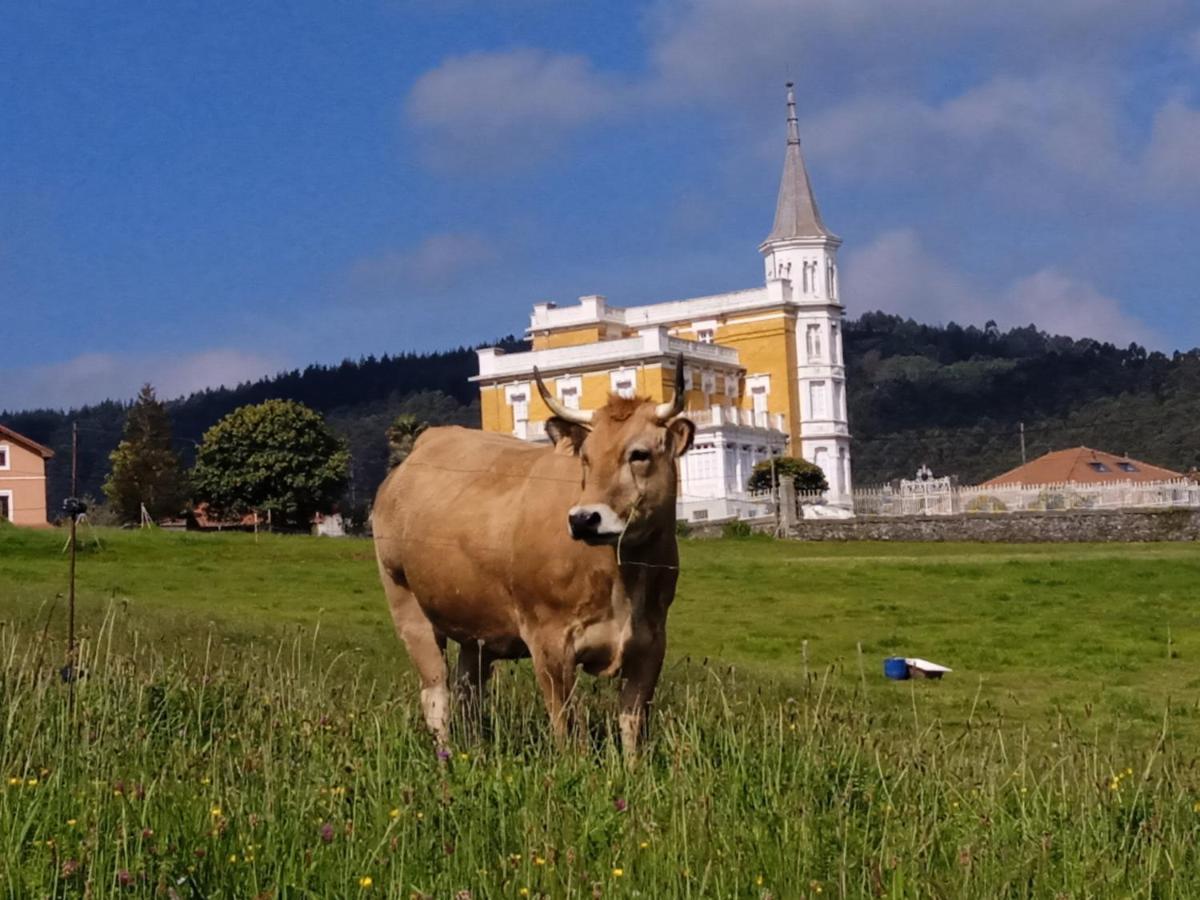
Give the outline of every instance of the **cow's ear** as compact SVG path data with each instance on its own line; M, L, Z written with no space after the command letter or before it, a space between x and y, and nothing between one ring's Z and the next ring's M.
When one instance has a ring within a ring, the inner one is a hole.
M577 423L573 423L556 416L546 420L546 432L556 449L576 456L590 431L586 426Z
M691 446L694 438L695 426L693 422L685 418L676 418L667 426L667 430L671 449L676 457L682 456Z

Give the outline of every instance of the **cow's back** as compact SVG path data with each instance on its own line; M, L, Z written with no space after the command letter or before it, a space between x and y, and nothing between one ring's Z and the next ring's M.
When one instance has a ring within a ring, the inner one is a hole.
M575 575L580 556L603 556L569 539L565 516L579 489L580 470L578 460L518 439L454 426L429 429L420 437L408 459L390 475L379 490L372 517L378 555L384 568L403 578L435 625L455 639L502 640L520 631L518 619L534 606L555 600L554 570L571 560L565 570Z

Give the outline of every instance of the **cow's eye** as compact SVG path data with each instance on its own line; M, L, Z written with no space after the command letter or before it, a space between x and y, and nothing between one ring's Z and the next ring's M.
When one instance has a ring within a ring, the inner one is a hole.
M643 449L634 449L629 452L629 463L648 462L651 457L650 451Z

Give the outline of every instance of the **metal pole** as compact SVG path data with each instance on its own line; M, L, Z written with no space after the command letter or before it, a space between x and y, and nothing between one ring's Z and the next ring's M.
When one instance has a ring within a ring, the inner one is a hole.
M776 480L775 455L770 456L771 470L771 481L772 499L775 510L776 526L775 528L776 536L779 536L781 529L781 513L779 497L780 495L778 484Z
M68 680L73 683L75 671L75 623L76 601L76 566L77 522L78 516L76 508L72 505L70 516L69 594L67 674ZM71 495L73 500L77 494L77 457L78 437L77 422L72 423L72 450Z
M1025 427L1023 421L1019 423L1020 442L1022 465L1026 463Z

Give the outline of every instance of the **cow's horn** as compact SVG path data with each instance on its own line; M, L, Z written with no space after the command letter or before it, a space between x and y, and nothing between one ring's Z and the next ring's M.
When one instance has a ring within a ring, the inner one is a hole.
M677 358L675 377L675 388L673 400L656 405L655 413L657 420L664 423L677 416L683 411L685 402L684 355L680 353Z
M593 417L593 411L587 410L570 409L557 401L550 392L543 381L537 367L534 367L533 372L539 393L543 401L549 408L554 415L569 422L580 424L591 424Z

